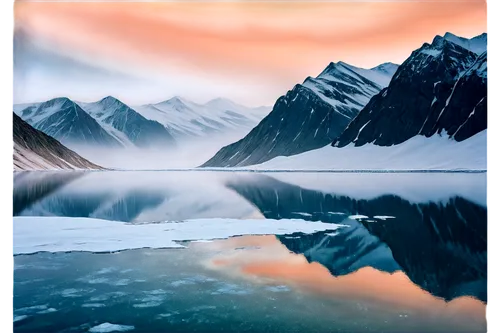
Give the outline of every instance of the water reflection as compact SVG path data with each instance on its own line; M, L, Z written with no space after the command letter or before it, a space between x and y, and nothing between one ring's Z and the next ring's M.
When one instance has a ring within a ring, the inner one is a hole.
M279 241L296 254L303 254L308 261L321 263L334 276L349 275L364 267L370 267L383 272L391 273L403 270L413 282L434 295L449 300L466 294L486 302L487 255L486 246L486 207L482 203L483 181L486 175L357 175L317 174L315 182L301 174L269 176L257 174L190 172L113 172L67 173L23 173L14 175L14 215L88 217L130 222L192 219L197 218L254 218L258 216L274 219L291 218L344 224L350 226L333 233L318 233L310 235L278 236ZM308 189L291 182L310 187L321 185L320 190ZM348 217L354 214L367 217L354 219ZM413 199L418 192L418 200Z
M458 196L451 197L441 202L414 203L395 195L384 195L371 199L355 199L345 196L305 189L276 180L266 176L253 176L239 181L229 182L228 186L250 201L268 218L292 218L300 214L301 218L314 221L318 220L346 224L351 227L339 229L335 235L320 233L311 235L277 236L279 240L293 252L303 254L308 260L322 263L334 276L345 275L367 266L386 272L402 269L412 281L434 295L448 300L465 295L472 296L486 302L487 252L486 231L487 225L486 208L480 205ZM354 214L367 216L366 218L350 219L346 217Z
M82 252L15 256L14 314L17 320L14 325L14 332L88 332L90 328L105 322L134 327L134 332L206 332L209 327L210 331L227 332L329 332L333 329L338 332L484 332L486 324L484 319L485 307L480 301L467 297L461 297L448 302L435 297L419 288L401 270L391 274L367 266L349 274L335 277L321 264L307 261L302 255L292 253L273 236L245 236L211 242L190 243L187 249L133 250L110 254L94 254Z
M168 220L179 220L199 218L256 218L262 216L258 210L240 196L225 187L224 183L228 175L174 172L99 172L77 173L70 172L56 173L24 172L14 176L14 216L49 216L88 217L127 222L146 222ZM18 178L29 178L30 182L25 182L19 187ZM45 174L38 178L37 174Z

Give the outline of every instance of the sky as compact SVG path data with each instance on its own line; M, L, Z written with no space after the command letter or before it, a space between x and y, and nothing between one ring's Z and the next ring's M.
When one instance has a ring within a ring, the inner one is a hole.
M343 61L356 66L370 68L385 62L402 63L411 53L425 42L431 42L435 35L451 32L464 37L473 37L486 31L486 2L477 0L393 1L310 2L254 1L218 2L190 1L164 2L90 1L71 2L57 1L48 2L17 1L15 5L14 60L14 103L42 101L55 97L64 96L80 101L95 101L110 94L131 105L159 102L177 95L198 102L205 102L216 97L225 97L247 106L273 105L276 99L309 76L316 76L331 62Z

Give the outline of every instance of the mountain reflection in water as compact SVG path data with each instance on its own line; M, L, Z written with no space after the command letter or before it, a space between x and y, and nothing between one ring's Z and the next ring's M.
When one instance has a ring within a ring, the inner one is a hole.
M341 195L327 194L284 183L266 176L256 176L240 181L229 182L228 186L254 204L268 218L296 218L299 213L301 218L307 220L347 224L350 228L340 228L334 236L327 233L317 233L312 235L288 236L276 236L292 252L303 254L308 260L321 263L335 276L346 275L366 266L390 273L402 269L413 282L434 295L448 300L467 295L486 302L487 254L486 230L487 226L486 208L461 197L456 196L442 202L413 203L395 195L384 195L368 200L360 200ZM349 215L367 216L368 218L349 219Z
M402 331L442 330L485 331L485 304L487 300L487 212L484 196L486 175L366 175L318 174L316 184L302 174L268 176L261 174L193 172L98 172L94 173L29 173L14 174L14 215L88 217L129 222L140 222L202 218L239 218L298 219L336 223L346 225L333 232L276 236L244 236L204 243L191 242L185 251L192 251L206 269L218 272L232 278L245 279L255 282L289 286L300 295L313 295L315 306L323 305L326 312L333 305L338 318L364 313L374 328L377 320L386 320L388 312L406 320L403 326L389 322L380 326L398 328ZM454 321L456 326L445 326Z

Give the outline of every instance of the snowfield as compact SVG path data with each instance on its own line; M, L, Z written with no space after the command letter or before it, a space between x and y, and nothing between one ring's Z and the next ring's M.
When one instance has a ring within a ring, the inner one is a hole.
M386 147L368 144L356 148L353 143L340 149L329 145L319 149L288 157L280 156L261 164L245 167L240 169L271 170L313 170L317 171L328 170L389 170L393 171L414 170L487 170L487 165L487 129L460 143L445 136L435 135L429 138L422 136L416 136L398 145Z
M180 221L172 221L161 223L153 223L133 224L121 222L87 218L51 217L14 217L13 229L14 237L14 254L28 254L40 252L66 252L71 251L110 252L130 249L147 248L180 248L185 247L175 241L212 240L242 235L289 234L297 232L310 233L320 231L337 230L341 225L292 219L273 220L269 219L242 220L236 219L199 219Z

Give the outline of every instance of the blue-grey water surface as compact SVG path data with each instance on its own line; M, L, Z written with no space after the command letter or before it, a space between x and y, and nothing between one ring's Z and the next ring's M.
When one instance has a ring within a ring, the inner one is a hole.
M203 218L268 219L300 218L310 222L340 223L348 226L332 232L275 236L240 236L208 242L186 242L183 249L140 249L98 254L87 252L55 253L42 252L14 257L14 332L86 332L103 331L104 323L119 325L113 328L135 332L486 332L485 308L487 300L486 201L486 174L260 174L201 172L26 172L14 174L14 216L44 216L89 217L123 222L142 223Z

